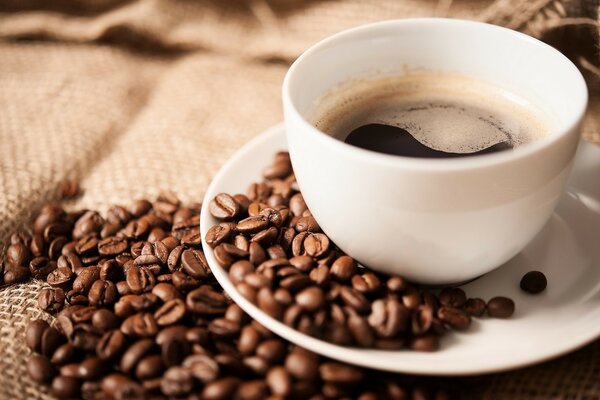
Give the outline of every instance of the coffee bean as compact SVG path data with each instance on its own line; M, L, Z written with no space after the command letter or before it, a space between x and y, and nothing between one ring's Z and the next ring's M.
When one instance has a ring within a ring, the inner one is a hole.
M364 347L370 347L374 344L375 336L373 331L366 319L354 312L352 312L348 317L347 322L347 326L349 331L351 335L359 346Z
M245 260L240 260L232 264L229 270L229 276L232 282L236 284L240 283L244 281L245 276L255 271L254 265L250 262Z
M70 343L65 343L57 348L54 352L50 360L52 364L57 365L63 365L75 361L79 356L76 348Z
M230 220L236 217L241 211L240 207L233 197L229 195L224 193L219 193L209 204L209 210L212 216L218 219L223 220Z
M306 311L313 312L319 309L324 306L325 301L324 297L323 292L319 287L315 286L311 286L299 292L295 297L296 302Z
M269 387L272 394L279 396L285 397L290 395L292 388L292 381L288 373L284 367L280 366L276 366L269 370L266 376L266 382Z
M476 317L480 317L484 314L486 309L486 305L485 301L479 298L469 298L465 304L465 311L468 315Z
M278 303L274 296L272 291L268 288L264 287L258 291L256 296L256 300L258 307L270 316L277 319L281 318L283 313L283 309L282 305Z
M100 359L105 360L116 360L125 350L127 340L125 336L121 331L117 330L113 330L104 334L97 344L96 349L96 353Z
M378 277L374 273L368 272L361 275L356 275L352 276L351 282L353 288L362 293L372 293L378 291L381 287L381 283Z
M179 290L183 292L188 292L200 286L200 281L196 279L189 276L181 271L177 271L172 274L171 277L172 284Z
M210 286L204 285L188 293L186 300L187 309L194 313L207 315L222 314L226 309L228 304L228 300L223 294L212 289Z
M441 292L439 296L439 301L441 305L460 308L466 303L466 294L462 289L458 288L444 288Z
M64 211L59 205L51 203L43 206L35 220L33 226L33 231L36 233L42 232L49 224L63 219L66 215Z
M403 332L407 330L407 326L410 319L410 311L394 297L390 296L385 299L377 299L372 303L371 312L368 318L368 323L377 333L380 337L389 338L396 336L399 332ZM420 318L417 318L418 322L422 322Z
M4 274L3 279L5 284L10 285L25 282L31 277L31 273L29 268L22 266L14 265L10 265L5 266Z
M328 237L323 234L317 233L315 234L310 234L304 239L303 244L304 249L307 255L317 258L325 254L325 253L329 248L330 243Z
M547 285L547 281L546 277L542 272L538 271L528 271L522 278L520 282L520 288L524 291L531 294L536 294L540 293L545 290Z
M181 320L184 316L186 312L186 307L185 302L181 299L173 299L166 302L154 313L154 317L158 325L161 326L171 325Z
M437 336L433 334L426 334L426 335L414 337L410 343L410 349L417 351L424 351L429 352L436 351L439 347L439 340Z
M228 377L224 377L214 381L206 385L200 394L200 398L208 400L221 400L233 398L241 382L239 378L232 376Z
M342 281L346 281L350 280L357 270L357 265L355 260L348 256L341 256L334 261L331 267L330 271L332 276L336 279Z
M346 384L352 384L363 379L363 371L358 368L345 364L334 362L325 362L319 368L320 378L327 382Z
M116 255L125 252L128 248L128 244L127 239L113 236L112 237L108 237L100 241L97 246L99 254L105 256Z
M263 246L269 246L274 243L277 238L279 234L278 229L274 227L270 227L257 233L252 237L251 241L261 244Z
M121 326L121 330L125 335L135 337L150 337L155 336L158 332L158 327L157 323L152 314L142 312L129 317L123 321Z
M453 307L445 306L439 308L437 314L438 318L443 322L449 325L453 328L459 330L466 330L470 326L471 320L468 314L460 309Z
M320 232L321 230L320 226L312 215L307 216L303 216L297 219L294 227L297 232Z
M135 267L128 270L126 274L126 281L132 293L139 294L145 292L151 291L155 284L156 284L156 280L153 273L146 267Z
M205 237L205 239L208 245L213 248L221 243L225 242L231 238L234 232L235 225L230 223L221 223L214 226L209 229Z
M187 274L195 278L200 279L204 278L210 274L210 270L207 262L203 252L199 250L195 249L188 249L182 252L181 259L181 263L184 270Z
M417 308L412 315L412 331L414 335L421 335L427 332L430 328L432 323L433 317L433 310L430 306L422 305ZM448 323L454 327L456 322L452 323L450 322ZM444 315L448 315L448 313L444 311ZM450 318L454 321L458 318ZM442 317L439 318L446 322Z
M413 287L407 287L404 292L402 296L402 302L408 309L412 310L416 310L420 306L422 302L420 293Z
M388 288L391 292L396 293L400 292L406 289L407 284L404 278L400 276L393 276L389 277L386 283L387 288Z
M120 361L120 370L125 373L131 373L137 365L139 361L147 355L152 350L155 345L154 341L151 339L141 339L130 346L124 353Z
M57 288L43 288L38 295L38 304L39 308L48 313L54 314L58 312L63 308L65 301L65 295L63 289Z
M48 358L43 356L34 354L28 358L26 369L29 375L35 382L42 384L47 384L52 381L52 380L56 374L56 370Z
M168 367L180 365L190 352L190 347L189 343L181 338L173 336L175 337L167 338L161 345L161 354L163 362Z
M87 294L94 283L99 279L100 273L100 269L96 266L90 266L82 269L73 282L73 290L79 293L83 294Z
M52 380L51 391L52 395L59 399L70 399L79 398L80 394L80 389L81 385L79 380L75 378L63 376L57 376Z
M88 296L89 304L96 307L105 307L114 304L118 296L117 290L115 285L113 282L100 280L96 280L92 285L89 291Z
M29 264L29 268L33 277L37 279L46 279L47 275L57 268L57 263L54 261L52 261L45 257L37 257L33 258Z
M162 359L160 355L149 355L140 360L137 365L135 371L135 376L140 380L145 380L155 378L161 376L165 368L162 362Z
M114 312L107 309L99 309L94 312L91 320L92 326L102 333L106 332L113 329L117 329L120 325L121 322Z
M9 264L19 266L24 266L28 263L31 256L29 249L25 244L20 241L10 245L7 249L5 254L6 260Z
M70 268L66 267L58 267L53 271L48 274L47 281L52 287L57 287L65 289L69 286L73 277L73 273Z
M195 354L187 357L183 362L183 367L189 368L192 375L201 382L206 383L212 382L218 377L219 373L219 366L213 359L208 356L199 354Z
M162 393L168 396L177 397L183 396L191 392L194 386L193 376L188 369L175 366L168 369L163 376L161 383L161 389Z
M87 358L79 364L78 371L78 376L82 379L91 380L99 378L105 374L109 370L109 365L100 358L93 356Z
M508 298L499 296L500 297L495 297L489 300L487 304L487 311L489 316L495 318L508 318L513 315L515 309L515 305L514 301Z
M352 288L347 286L343 286L340 291L340 295L344 303L351 307L360 313L366 313L370 311L371 305L364 295L358 291Z
M73 378L80 378L79 373L79 363L72 363L61 366L59 371L62 376Z

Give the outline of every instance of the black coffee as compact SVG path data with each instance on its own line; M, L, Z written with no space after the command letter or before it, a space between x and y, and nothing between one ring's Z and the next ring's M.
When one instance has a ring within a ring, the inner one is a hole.
M544 137L548 131L549 121L548 116L525 99L492 84L456 74L424 72L347 82L327 92L315 102L309 118L317 128L342 141L366 149L387 154L423 158L447 158L486 154L512 149Z
M414 138L407 130L394 126L382 124L367 124L355 129L349 133L345 140L346 143L368 150L393 155L421 158L450 158L470 156L486 154L512 149L513 145L508 141L497 143L478 151L463 153L448 152L434 149L423 144Z

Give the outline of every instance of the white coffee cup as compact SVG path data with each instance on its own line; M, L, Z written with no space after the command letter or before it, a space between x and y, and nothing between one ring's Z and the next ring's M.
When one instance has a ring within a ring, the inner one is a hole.
M303 53L289 69L283 84L283 102L286 132L294 171L306 203L324 231L342 250L374 270L402 275L416 282L438 284L461 282L484 274L504 263L520 252L541 229L552 213L564 188L575 154L587 101L586 84L578 69L557 50L529 36L504 28L471 21L427 18L386 21L363 26L339 33L320 42ZM554 116L556 122L547 136L513 150L480 156L449 159L418 159L376 153L351 146L320 131L307 121L316 100L331 89L348 80L373 76L379 73L401 72L407 68L454 72L495 84L531 101Z

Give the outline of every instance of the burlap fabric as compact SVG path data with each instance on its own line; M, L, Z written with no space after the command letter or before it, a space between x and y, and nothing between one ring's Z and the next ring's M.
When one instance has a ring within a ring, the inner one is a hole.
M127 204L134 198L155 196L161 189L171 189L187 200L199 200L214 173L230 154L253 136L282 118L280 106L280 83L289 64L306 46L336 31L370 21L413 16L449 16L485 20L525 31L555 43L590 72L591 87L595 87L598 1L500 0L428 1L424 0L350 1L192 1L144 0L119 2L115 0L0 0L0 244L5 244L9 233L24 224L43 202L55 198L56 184L65 177L80 178L86 193L69 206L105 209L111 203ZM577 352L541 365L509 373L455 380L457 385L465 384L464 397L503 399L600 399L600 341ZM27 378L23 362L28 352L23 343L24 328L30 319L40 316L34 298L42 284L35 282L0 289L0 399L50 398ZM584 133L585 139L600 142L598 91L594 90Z

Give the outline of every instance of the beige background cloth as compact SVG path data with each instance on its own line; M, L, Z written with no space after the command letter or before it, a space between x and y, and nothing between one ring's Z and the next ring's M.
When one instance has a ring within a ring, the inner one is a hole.
M80 179L86 193L69 206L105 209L112 203L128 204L133 198L153 197L164 188L173 190L187 200L199 201L212 176L233 152L264 129L281 120L280 85L289 63L309 45L341 29L377 20L419 16L447 16L484 20L522 30L556 44L589 72L592 99L583 137L600 143L600 106L596 80L598 1L500 0L424 0L346 1L240 0L236 1L102 0L0 0L0 248L10 233L29 220L42 203L55 197L57 183L66 177ZM457 385L465 385L464 398L517 399L600 399L600 341L570 355L540 365L507 373L455 380ZM0 289L0 399L50 398L26 377L24 362L27 353L22 334L29 319L39 317L35 297L40 285L39 281Z

